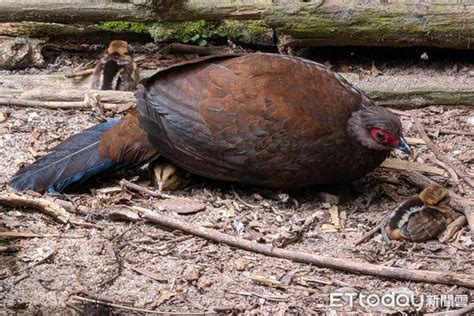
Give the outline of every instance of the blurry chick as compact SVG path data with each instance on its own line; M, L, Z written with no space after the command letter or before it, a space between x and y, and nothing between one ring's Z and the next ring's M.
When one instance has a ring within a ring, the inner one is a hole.
M175 165L169 162L158 159L151 164L150 167L152 174L152 180L154 185L158 187L159 192L163 191L168 191L177 190L185 187L190 181L189 177L190 177L189 173L179 168Z
M444 188L438 185L433 185L426 188L417 196L412 197L400 204L397 208L392 211L385 228L390 239L397 240L403 239L416 242L420 242L436 238L440 233L444 231L446 227L453 219L453 215L452 210L441 203L448 195L448 191Z
M91 88L97 90L108 90L131 91L135 89L138 79L137 68L132 57L128 52L128 44L126 41L118 40L114 40L109 45L96 66L93 75L93 80Z

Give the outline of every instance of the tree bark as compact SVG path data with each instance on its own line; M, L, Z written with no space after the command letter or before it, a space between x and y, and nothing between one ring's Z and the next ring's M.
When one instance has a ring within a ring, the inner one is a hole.
M474 5L471 0L444 0L433 3L417 0L345 0L322 0L309 2L304 0L222 0L218 1L202 0L131 0L127 2L115 2L104 0L58 2L53 0L0 0L0 20L5 22L28 21L61 22L61 23L94 22L113 20L126 21L155 22L159 21L176 22L203 19L216 21L226 19L246 19L262 21L279 34L283 46L320 46L343 45L385 46L434 46L463 49L472 49L474 38Z
M44 39L46 46L59 42L61 43L61 47L72 48L77 47L77 43L102 43L106 44L113 40L119 39L132 42L151 41L151 36L147 33L137 33L129 31L116 31L106 30L96 25L77 26L53 23L33 22L14 22L12 23L0 23L0 36L17 37L26 37ZM0 0L0 8L2 3ZM0 16L2 15L0 10Z

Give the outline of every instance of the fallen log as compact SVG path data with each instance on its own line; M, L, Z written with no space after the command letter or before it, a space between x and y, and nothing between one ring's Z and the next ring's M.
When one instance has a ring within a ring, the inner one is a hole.
M407 75L402 82L399 76L386 76L370 77L370 79L359 79L357 75L352 73L343 74L346 79L362 89L379 105L405 109L415 108L432 105L455 105L474 106L474 78L461 78L441 76L427 80L418 77ZM67 79L62 75L16 75L0 76L0 96L7 97L17 97L28 100L55 101L62 101L67 102L82 101L85 93L91 85L91 76L80 77ZM133 92L100 91L99 95L102 103L117 103L134 101ZM140 78L146 78L155 73L158 70L140 70ZM453 83L446 86L446 82Z
M0 23L0 36L10 37L25 37L35 39L41 39L43 43L40 47L47 47L59 49L66 49L79 50L82 48L77 44L92 43L101 43L106 44L113 40L119 39L133 42L148 41L152 40L149 34L144 30L141 32L135 32L131 30L109 30L99 25L91 25L79 26L54 23L32 22L12 22L8 23ZM8 19L2 20L1 17L0 21L11 21ZM0 0L0 6L1 8L3 2ZM3 14L0 8L0 17ZM65 22L70 23L71 21Z
M322 46L345 45L382 46L402 47L407 46L431 46L462 49L473 49L474 35L474 6L470 0L423 2L416 0L394 0L390 1L370 0L363 1L355 0L342 1L338 0L313 1L295 0L280 1L264 0L234 1L187 0L175 1L143 1L133 0L126 2L101 0L60 2L52 0L5 0L0 2L0 20L5 22L34 21L67 23L113 21L127 21L156 22L165 29L170 27L169 22L195 21L201 19L215 21L227 19L260 21L280 34L281 46Z

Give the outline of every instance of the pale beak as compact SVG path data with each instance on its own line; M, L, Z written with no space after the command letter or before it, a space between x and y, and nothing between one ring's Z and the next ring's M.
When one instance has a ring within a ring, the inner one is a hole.
M401 135L399 138L400 142L398 146L396 148L404 152L409 155L412 153L410 147L406 141Z
M161 193L163 188L163 186L164 184L162 179L161 178L158 182L158 192Z

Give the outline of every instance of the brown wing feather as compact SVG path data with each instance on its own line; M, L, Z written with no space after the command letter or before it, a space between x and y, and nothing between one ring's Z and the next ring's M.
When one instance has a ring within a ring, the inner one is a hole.
M114 126L103 134L100 140L99 147L99 155L102 157L108 157L117 163L126 162L132 164L152 159L158 156L156 150L152 147L144 130L140 127L138 119L138 110L134 109L131 113L124 117L120 123Z

